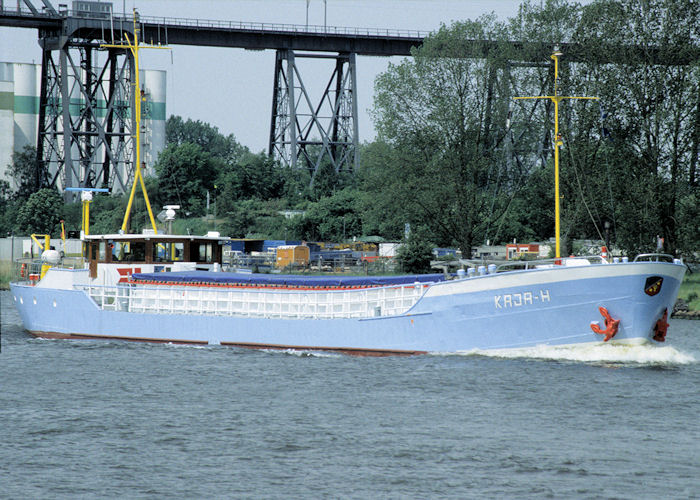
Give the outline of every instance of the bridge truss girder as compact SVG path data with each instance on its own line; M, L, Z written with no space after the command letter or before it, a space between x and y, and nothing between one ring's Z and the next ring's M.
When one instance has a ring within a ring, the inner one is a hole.
M307 168L311 173L311 185L324 164L332 166L336 173L356 170L359 164L356 64L354 53L340 53L336 55L310 54L299 54L291 50L277 50L276 57L269 149L269 153L285 166L293 168ZM297 58L330 59L335 62L331 75L319 101L314 103L302 80Z
M132 55L123 49L99 49L99 43L89 40L62 36L54 39L43 39L42 74L40 100L39 132L37 140L38 159L48 185L58 187L68 199L75 195L65 191L66 187L108 187L114 192L127 192L134 174L134 119L132 112L134 68ZM107 54L103 61L99 61L98 52Z

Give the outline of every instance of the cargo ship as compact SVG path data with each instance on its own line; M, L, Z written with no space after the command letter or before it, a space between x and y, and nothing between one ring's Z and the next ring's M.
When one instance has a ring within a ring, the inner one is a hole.
M518 348L540 345L568 345L603 342L622 343L663 342L685 268L683 262L661 254L643 255L628 263L625 258L609 264L604 258L570 258L474 267L453 276L442 274L395 276L318 276L234 273L221 271L221 250L227 239L214 234L205 236L105 234L84 236L86 263L72 267L64 264L55 250L44 251L42 262L24 265L17 280L10 284L13 300L26 330L36 337L71 339L107 339L279 349L326 350L355 354L380 355Z

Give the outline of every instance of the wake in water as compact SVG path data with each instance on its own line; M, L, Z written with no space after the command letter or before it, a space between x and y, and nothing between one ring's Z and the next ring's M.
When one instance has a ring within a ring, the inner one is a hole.
M305 350L285 349L261 349L262 353L263 352L274 354L281 354L302 357L334 358L338 358L343 356L342 354L338 353L322 351Z
M532 359L589 363L607 363L667 367L693 364L698 362L697 358L692 354L681 351L671 346L659 346L648 343L639 345L597 343L566 346L554 346L540 345L532 347L522 348L484 350L476 349L467 351L436 353L428 354L436 356L474 356L509 359ZM154 344L116 340L112 341L98 341L31 338L34 342L54 342L86 349L124 348L133 349L148 347L206 350L218 351L222 348L217 345L167 344ZM308 349L240 349L230 348L237 353L260 352L277 355L322 358L344 358L345 354ZM23 336L28 334L21 332Z
M490 350L473 350L457 353L458 355L491 357L512 359L525 358L592 363L612 363L635 364L655 366L671 366L692 364L697 362L696 358L690 354L682 352L671 346L659 346L648 344L636 345L614 344L607 344L599 343L568 346L552 346L542 345L525 348Z

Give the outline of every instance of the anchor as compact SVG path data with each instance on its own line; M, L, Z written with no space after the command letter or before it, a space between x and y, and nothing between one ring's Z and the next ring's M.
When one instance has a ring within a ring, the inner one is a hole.
M603 330L599 327L598 323L591 323L591 328L595 333L605 335L604 341L606 342L615 336L618 331L620 322L621 320L612 318L607 309L603 307L599 307L599 311L604 318L605 326L605 330Z
M660 342L664 342L669 324L667 321L668 315L667 309L665 309L662 318L658 319L654 327L654 331L653 340Z

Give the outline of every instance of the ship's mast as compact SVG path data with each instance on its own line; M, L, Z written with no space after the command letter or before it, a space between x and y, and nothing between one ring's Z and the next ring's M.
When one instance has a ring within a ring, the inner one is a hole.
M559 104L561 100L568 99L598 100L598 97L570 96L559 96L559 83L558 74L559 58L564 54L555 48L555 52L550 56L554 61L554 95L550 96L537 96L515 97L514 100L529 99L550 99L554 104L555 123L554 138L554 148L555 170L554 174L555 192L555 228L556 258L561 258L560 243L560 199L559 176L559 149L563 144L561 136L559 132Z
M134 107L133 109L135 122L136 160L134 179L127 207L125 213L121 230L126 232L128 222L136 190L137 182L140 184L153 230L157 235L157 229L144 181L141 166L141 104L143 99L141 92L139 69L139 59L138 54L139 48L150 48L167 49L168 47L149 45L139 45L139 35L140 29L137 20L137 12L135 8L133 11L133 23L134 39L132 43L127 33L123 34L125 40L117 44L101 44L100 46L106 48L128 48L132 54L134 62Z

